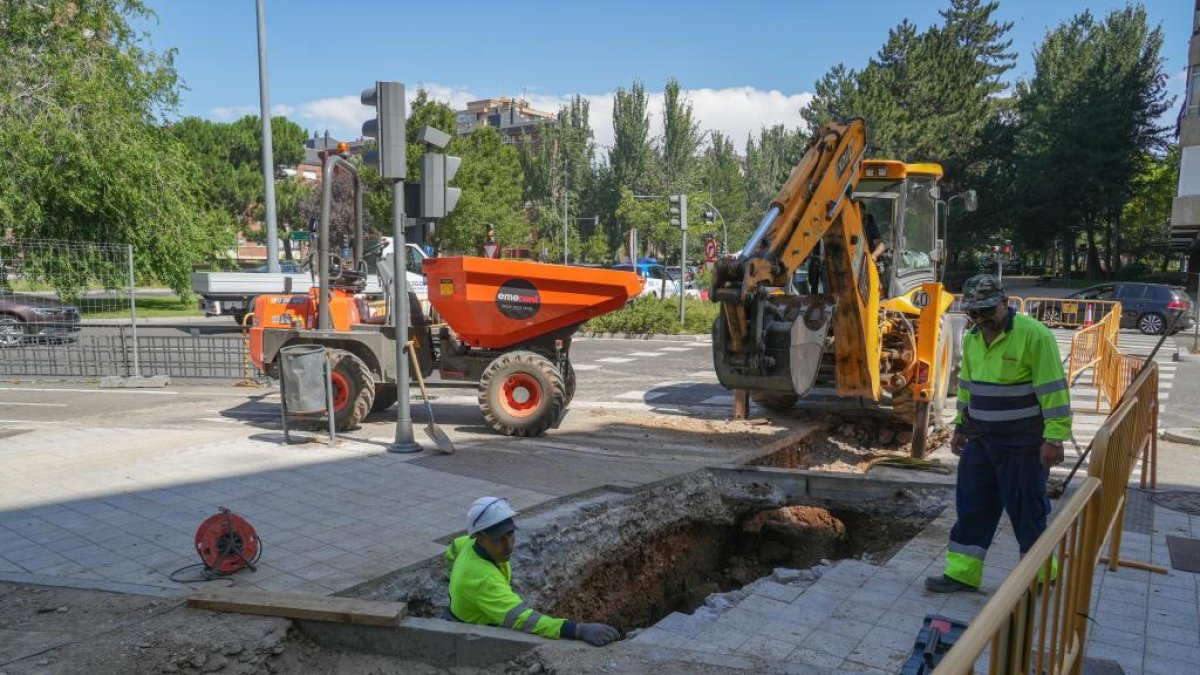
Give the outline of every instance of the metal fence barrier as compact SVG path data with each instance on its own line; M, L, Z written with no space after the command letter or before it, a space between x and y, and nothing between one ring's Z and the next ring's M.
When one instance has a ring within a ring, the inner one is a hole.
M0 375L71 378L95 378L107 376L133 376L139 373L144 376L165 375L178 378L244 379L247 375L243 353L244 340L235 337L203 336L140 336L134 352L134 343L124 329L114 334L84 334L72 343L58 344L26 343L0 350Z
M1085 653L1095 565L1104 561L1114 570L1120 565L1160 572L1166 571L1147 564L1119 558L1127 492L1132 472L1139 461L1143 461L1142 485L1156 486L1156 437L1158 417L1158 365L1152 362L1138 372L1094 438L1088 475L1058 510L1048 528L1001 585L934 672L938 675L971 673L985 650L989 651L986 669L988 673L1081 673ZM1049 577L1055 556L1061 564L1057 584L1038 583ZM1105 543L1111 542L1108 558L1100 557Z
M1036 297L1028 297L1023 300L1022 311L1052 328L1085 328L1101 321L1115 310L1119 320L1120 312L1120 303L1115 301Z
M1106 341L1110 344L1112 350L1116 350L1119 338L1121 306L1117 301L1104 315L1101 319L1085 327L1072 337L1071 351L1068 359L1067 376L1068 382L1073 383L1085 370L1098 366L1101 356L1101 344Z

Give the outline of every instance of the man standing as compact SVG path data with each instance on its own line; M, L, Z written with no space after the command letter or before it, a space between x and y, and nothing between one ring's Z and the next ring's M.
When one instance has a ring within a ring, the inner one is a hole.
M1046 490L1049 469L1064 459L1063 443L1071 434L1071 413L1068 386L1054 337L1047 327L1030 317L1012 312L1007 306L1007 294L992 275L977 275L964 282L962 306L975 325L964 338L955 426L950 450L960 457L956 490L957 521L951 531L944 575L926 578L926 588L939 593L978 589L982 581L984 560L1003 511L1007 511L1023 556L1045 529L1050 506ZM1056 574L1057 560L1053 562L1052 576Z
M468 512L467 535L454 539L443 556L452 565L449 586L451 619L471 624L497 626L535 634L552 639L578 639L595 646L604 646L620 636L616 628L600 623L578 623L545 615L531 608L512 590L510 561L515 541L515 514L507 498L482 497L474 501Z

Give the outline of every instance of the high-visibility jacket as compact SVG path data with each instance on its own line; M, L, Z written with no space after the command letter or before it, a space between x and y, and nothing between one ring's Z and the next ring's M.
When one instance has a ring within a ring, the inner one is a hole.
M964 336L955 424L961 430L968 426L994 446L1014 448L1037 447L1043 440L1064 441L1070 438L1072 420L1068 387L1055 339L1049 329L1031 317L1010 312L1005 328L988 346L978 326Z
M555 639L574 636L573 622L544 615L528 606L511 588L511 567L507 561L497 563L469 536L460 536L449 545L444 555L445 560L452 565L449 584L450 608L453 617L465 623L503 627Z

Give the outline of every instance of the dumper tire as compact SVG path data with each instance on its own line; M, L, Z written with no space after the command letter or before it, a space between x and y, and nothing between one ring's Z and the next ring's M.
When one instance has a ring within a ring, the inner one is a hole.
M785 412L791 410L799 400L799 395L792 393L753 391L750 398L757 404L768 410L775 412Z
M566 361L563 370L563 377L566 395L566 401L565 405L569 405L575 395L576 387L576 374L574 369L570 362Z
M386 410L396 403L398 399L398 389L395 385L385 384L376 384L375 389L374 400L370 409L371 413L378 413Z
M515 351L500 355L484 369L480 381L478 400L486 421L491 428L506 435L524 437L541 435L559 421L568 402L567 388L563 375L552 361L536 353L528 351Z
M375 384L371 371L359 357L348 351L332 349L328 351L332 366L332 376L334 387L334 411L337 431L346 431L358 427L372 409L375 398Z

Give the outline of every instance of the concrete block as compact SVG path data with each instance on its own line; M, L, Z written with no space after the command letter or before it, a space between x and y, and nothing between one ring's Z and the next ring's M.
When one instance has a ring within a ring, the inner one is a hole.
M106 376L102 377L99 384L100 388L164 388L169 385L169 377L165 375L154 375L156 376L141 377Z
M503 629L407 616L398 628L369 627L313 621L296 621L298 628L316 642L325 647L393 656L408 660L414 660L445 668L460 667L479 667L505 662L545 642L545 638Z

